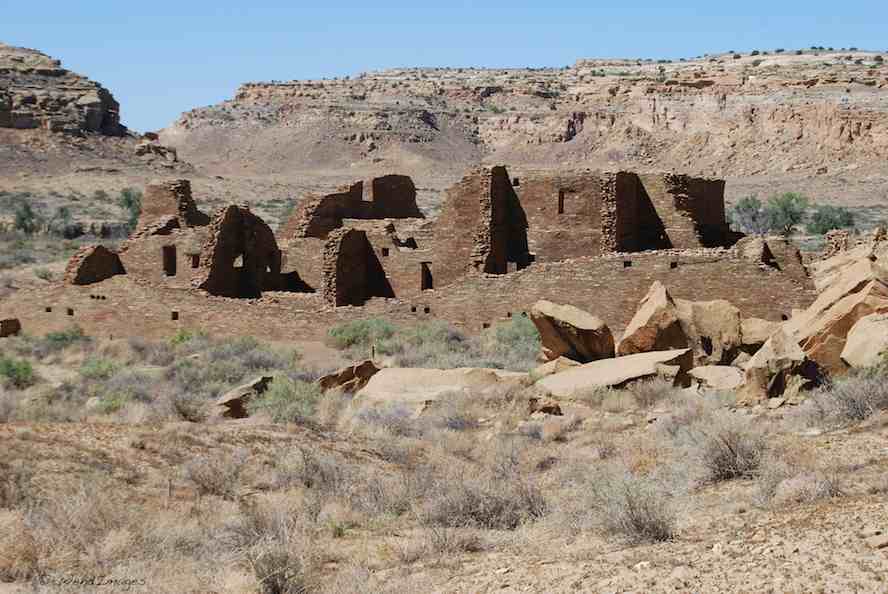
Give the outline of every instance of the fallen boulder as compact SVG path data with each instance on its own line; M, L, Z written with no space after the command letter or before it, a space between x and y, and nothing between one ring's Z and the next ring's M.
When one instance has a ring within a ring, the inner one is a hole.
M256 397L264 393L273 379L271 376L259 376L250 381L227 392L221 396L215 401L213 414L212 416L230 419L238 419L250 417L247 406L250 401Z
M747 318L742 320L740 325L741 341L741 350L750 354L754 354L767 341L770 336L780 328L781 323L757 318Z
M563 371L580 365L581 364L574 360L564 357L560 357L558 358L538 366L530 371L529 375L535 380L540 379L549 375Z
M343 368L319 378L317 382L322 391L337 390L343 392L355 393L365 386L372 376L380 370L372 360L366 360L359 363Z
M682 326L675 303L662 283L655 281L639 305L639 309L629 323L617 348L617 354L621 356L688 347L689 340Z
M748 405L761 403L769 399L779 398L791 403L798 403L802 398L800 391L815 386L820 378L820 371L815 363L809 360L794 338L782 327L771 336L746 365L743 384L738 391L737 404Z
M621 387L630 382L658 375L673 378L674 383L686 385L690 382L686 372L692 367L693 356L690 348L640 353L592 362L548 376L536 382L536 386L545 393L557 398L570 399L591 388L602 387Z
M356 395L355 402L362 405L399 404L421 408L437 400L444 394L456 392L480 394L497 387L511 385L518 385L527 377L526 373L512 372L494 369L479 368L437 369L411 368L384 368L375 373L366 384Z
M848 333L844 347L841 353L842 360L851 367L860 368L875 366L883 361L884 355L888 350L888 314L882 313L868 315L857 321Z
M689 371L691 378L698 381L702 387L714 390L725 391L735 390L743 383L744 375L743 371L734 366L722 365L709 365L707 366L697 367Z
M706 365L718 365L728 363L734 359L741 345L741 315L739 309L726 300L698 301L675 300L676 308L682 329L688 340L688 346L693 347L695 363L699 366Z
M530 317L540 334L543 360L550 361L564 357L583 363L606 358L612 358L615 354L614 339L608 326L597 317L570 305L561 305L542 299L533 305Z

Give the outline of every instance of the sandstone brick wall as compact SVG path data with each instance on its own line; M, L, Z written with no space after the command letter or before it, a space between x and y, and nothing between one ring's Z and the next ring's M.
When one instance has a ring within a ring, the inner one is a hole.
M336 306L352 305L357 306L363 305L371 297L395 297L391 287L369 241L365 231L349 228L343 228L330 232L324 248L324 270L323 291L324 299L330 304Z
M167 217L177 217L179 227L203 226L209 224L209 216L199 210L192 196L190 181L185 179L161 181L152 182L146 186L142 199L142 209L137 227L141 229L156 222L160 219Z
M120 257L129 274L134 278L161 286L184 289L190 288L199 270L202 245L206 240L208 227L194 227L196 228L174 229L163 235L145 235L129 240L121 250ZM165 268L164 253L172 247L172 256L166 256L175 258L175 274L169 274L170 271Z
M117 253L111 251L100 245L81 247L69 261L64 276L64 283L74 285L87 285L100 282L116 275L127 273Z
M369 200L364 200L364 182L357 182L334 193L323 195L311 195L305 198L298 204L290 218L282 226L281 237L285 239L309 237L324 238L332 231L343 226L343 221L347 219L382 219L419 218L423 217L416 203L416 189L410 177L394 174L372 179L369 184L370 194Z

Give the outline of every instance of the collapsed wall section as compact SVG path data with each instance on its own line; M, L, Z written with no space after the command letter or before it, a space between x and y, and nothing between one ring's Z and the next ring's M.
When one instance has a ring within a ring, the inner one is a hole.
M192 196L190 180L185 179L163 181L154 181L146 186L142 199L141 211L138 223L137 229L142 230L159 222L167 226L180 228L202 226L209 224L210 217L198 209ZM172 217L176 218L175 222L168 221Z
M365 231L343 227L330 233L324 247L323 290L324 299L330 304L336 306L360 306L373 297L395 297L394 293L382 267L368 239Z
M120 274L127 274L118 254L100 245L81 247L70 259L64 274L64 283L72 285L87 285L99 282Z

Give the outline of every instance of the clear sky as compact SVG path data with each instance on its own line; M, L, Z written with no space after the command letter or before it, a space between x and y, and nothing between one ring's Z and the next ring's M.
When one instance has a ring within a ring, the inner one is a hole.
M105 84L121 104L124 123L139 131L158 129L171 123L182 111L230 98L239 84L246 81L302 79L352 75L362 71L401 66L565 66L582 57L680 58L730 50L740 51L808 47L812 45L888 50L888 0L841 1L831 0L713 0L642 2L637 1L541 0L356 1L168 0L0 0L0 42L39 49L63 61L64 66Z

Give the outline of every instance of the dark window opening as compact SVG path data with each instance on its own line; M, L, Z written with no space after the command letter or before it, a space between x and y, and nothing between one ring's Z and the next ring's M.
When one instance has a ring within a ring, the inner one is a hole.
M516 187L520 186L520 180L518 177L515 177L514 179L513 177L512 184L515 188Z
M672 262L670 262L670 269L677 269L678 267L678 262L674 261Z
M624 268L628 268L632 267L632 261L630 260L627 260L623 261L623 266Z
M171 314L171 320L175 321L179 319L179 312L177 311L172 311Z
M175 276L177 271L176 268L176 246L172 245L162 246L162 257L164 274L167 276Z
M564 190L559 190L558 199L558 205L557 214L564 214L564 206L565 194Z
M200 255L198 254L192 254L191 257L191 267L194 268L198 268L200 264Z
M789 320L789 316L788 316L785 314L781 314L781 319L782 321L786 321Z
M486 322L482 323L482 328L485 329L491 328L490 327L490 323Z
M70 316L74 316L74 310L71 308L67 308L67 315Z
M417 311L417 307L415 306L411 306L411 311L412 313L416 313Z
M507 312L506 315L507 318L511 318L512 317L512 313L511 312Z
M430 268L431 262L421 262L421 291L429 290L433 289L433 278L432 273Z
M48 306L44 308L46 313L51 313L52 311L52 307Z
M429 306L425 306L423 310L425 314L429 314L431 312L431 308Z
M385 247L381 249L381 253L382 257L388 257L389 255L389 248L385 248Z

